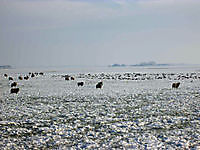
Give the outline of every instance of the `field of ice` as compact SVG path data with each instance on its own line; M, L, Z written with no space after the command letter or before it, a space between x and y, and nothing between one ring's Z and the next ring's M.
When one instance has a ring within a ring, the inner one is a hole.
M135 72L130 70L121 72L76 72L44 71L44 75L39 75L28 80L18 80L18 76L22 76L27 75L29 71L21 70L14 70L1 70L0 75L0 145L1 149L96 149L192 149L200 149L200 72L197 70L178 71L172 70L152 70L148 72ZM4 76L6 72L8 76L12 76L17 83L20 90L18 94L10 94L10 84L14 81L10 81ZM171 85L175 82L181 82L179 89L172 89ZM103 81L103 88L98 90L95 86L99 81ZM75 77L75 80L65 80L64 76L68 75ZM79 81L84 81L84 86L76 86Z

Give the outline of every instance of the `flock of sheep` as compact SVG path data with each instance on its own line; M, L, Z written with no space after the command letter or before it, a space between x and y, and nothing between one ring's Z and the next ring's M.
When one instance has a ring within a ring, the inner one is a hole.
M13 81L15 82L12 82L10 86L11 86L10 93L13 94L11 93L16 93L16 95L19 91L19 88L17 86L17 82L15 81L14 80L13 77L9 76L6 74L3 75L5 76L3 77L8 78L9 81ZM38 72L33 73L29 72L29 74L24 76L18 76L18 79L21 80L28 80L30 78L34 78L34 77L39 75L43 76L45 74L42 72L36 73ZM64 80L74 80L76 79L72 76L66 75L62 76L66 79ZM96 84L96 89L100 88L98 89L101 89L103 86L103 82L101 81ZM172 88L178 88L180 86L180 82L176 82L178 83L172 83ZM77 82L77 86L84 86L84 82L82 80L81 82Z
M196 79L200 79L200 77L198 73L185 73L187 74L181 73L177 74L173 73L153 73L148 74L144 73L127 73L121 74L117 73L113 75L111 74L106 74L102 73L100 74L81 74L77 75L77 79L78 78L97 79L101 81L96 84L96 88L99 89L97 88L101 89L103 87L103 83L102 80L107 80L111 79L116 80L151 80L156 79L160 80L161 79L178 80L191 79L191 82ZM37 76L42 76L45 74L42 72L30 72L26 75L22 76L18 76L18 80L28 80ZM20 89L17 87L17 83L15 80L15 83L13 77L9 76L6 74L4 74L4 77L8 79L10 81L12 81L11 85L10 93L18 93ZM60 77L62 77L66 80L75 80L75 77L67 75L63 75ZM174 82L176 83L172 83L172 88L177 88L180 86L180 82ZM81 82L77 82L77 86L84 86L84 82L83 81Z
M191 82L196 79L200 79L200 75L199 77L197 73L189 73L185 74L181 73L177 74L176 75L171 73L171 74L162 73L160 74L150 74L132 73L126 73L122 75L121 74L117 74L111 75L112 74L107 74L101 73L103 74L93 74L95 75L87 74L80 74L76 77L78 78L97 79L102 80L96 84L96 88L99 89L97 88L101 89L103 86L103 82L101 81L105 79L122 80L150 80L154 78L155 79L167 79L171 80L173 76L174 78L174 80L181 80L188 79L192 79ZM37 76L42 76L45 74L42 72L30 72L26 75L22 76L17 76L18 80L28 80ZM8 79L10 81L12 81L13 82L9 85L11 86L10 93L18 93L20 89L16 86L19 84L15 81L14 81L13 77L9 76L6 74L4 74L4 77ZM62 78L63 76L65 80L75 80L75 77L67 75L62 75ZM180 84L180 82L174 82L176 83L172 83L172 88L179 88ZM81 82L77 82L77 86L84 86L84 82L82 80Z
M10 93L13 94L11 93L16 93L16 95L19 91L19 88L16 86L18 85L16 81L15 82L14 80L13 77L9 76L9 78L7 74L4 74L4 76L6 79L7 77L9 81L14 81L14 82L12 82L10 86L11 86ZM36 76L40 75L44 75L44 73L43 72L37 73L38 72L33 73L29 72L29 74L24 76L25 77L21 76L18 76L18 79L21 80L28 80L30 78L34 78Z
M15 81L14 80L13 77L9 76L6 74L3 75L5 76L3 77L8 78L9 81L13 81L15 82L12 82L10 86L11 86L10 92L11 94L13 93L17 94L19 92L19 88L17 86L17 82ZM25 77L21 76L18 76L18 79L21 80L28 80L30 78L34 78L36 76L40 75L44 75L44 74L43 72L37 73L38 72L33 73L29 72L29 74L24 76ZM63 76L65 77L65 80L75 80L75 78L71 76L67 75ZM97 90L99 88L101 89L103 85L103 84L102 80L100 83L99 81L96 85ZM78 87L79 86L83 86L84 84L84 83L82 80L81 82L77 82Z
M74 80L76 79L72 76L66 75L62 77L65 77L65 80L71 80L69 79ZM101 89L103 85L103 84L102 80L100 83L99 81L96 85L97 90L99 87ZM81 82L77 82L78 87L79 86L83 86L84 84L84 82L82 80Z

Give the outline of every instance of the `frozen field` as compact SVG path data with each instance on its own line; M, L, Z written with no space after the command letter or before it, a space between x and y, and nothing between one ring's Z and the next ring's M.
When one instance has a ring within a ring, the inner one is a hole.
M45 70L43 76L39 75L28 80L18 80L19 75L23 76L28 74L29 71L21 70L0 70L0 145L1 149L82 149L114 149L112 148L124 149L200 149L200 72L198 69L178 70L174 69L162 70L154 69L149 71L143 70L115 72L106 70L104 72L74 71L69 72L65 71L51 71ZM4 73L12 76L17 83L20 90L18 94L10 94L10 84L13 82L4 77ZM172 89L171 86L173 82L181 82L179 89ZM99 81L103 81L103 88L98 90L95 86ZM67 81L63 76L67 74L76 78L72 80ZM78 87L76 83L83 80L84 87Z

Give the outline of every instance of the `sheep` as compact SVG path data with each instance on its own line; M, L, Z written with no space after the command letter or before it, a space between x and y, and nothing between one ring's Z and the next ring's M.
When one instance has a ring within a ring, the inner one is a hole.
M70 76L68 75L63 76L65 77L65 80L70 80Z
M22 76L19 76L18 78L19 80L23 80Z
M172 84L172 88L178 88L180 84L180 82L176 82L178 83L174 83Z
M79 86L83 86L84 84L84 82L78 82L77 85Z
M103 84L103 82L99 82L96 84L96 88L102 88Z
M13 78L11 77L7 78L10 80L13 80Z
M16 87L17 86L17 82L13 82L12 84L11 82L11 87Z
M32 73L31 76L32 78L35 77L34 73Z
M12 93L16 93L16 95L19 91L19 88L12 88L10 91L11 95Z
M24 79L27 80L29 79L29 76L25 76Z

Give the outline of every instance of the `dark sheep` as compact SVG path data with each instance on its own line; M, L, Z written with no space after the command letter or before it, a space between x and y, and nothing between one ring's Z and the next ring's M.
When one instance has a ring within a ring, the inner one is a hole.
M24 79L27 80L29 79L29 76L25 76Z
M178 88L180 84L180 82L176 83L174 83L172 84L172 88Z
M44 75L44 73L42 72L40 72L39 75Z
M8 75L6 74L4 74L4 77L8 77Z
M12 88L10 91L11 95L12 93L16 93L16 95L19 91L19 88Z
M103 82L100 82L96 84L96 88L102 88L103 84Z
M13 78L11 77L7 78L10 80L13 80Z
M84 82L78 82L77 85L79 86L83 86L84 84Z
M16 87L17 86L17 82L13 82L11 85L11 87Z
M22 76L19 76L18 78L19 80L23 80Z
M70 80L69 77L65 77L65 80Z
M70 80L70 76L68 75L63 76L65 77L65 80Z
M162 79L162 77L157 77L157 79Z
M71 77L71 80L75 80L75 78L73 77Z
M35 77L34 73L32 73L31 76L32 78Z

